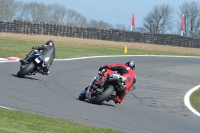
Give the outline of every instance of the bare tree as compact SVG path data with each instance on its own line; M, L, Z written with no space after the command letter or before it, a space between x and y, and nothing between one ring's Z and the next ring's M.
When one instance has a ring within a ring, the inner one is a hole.
M115 28L121 30L128 30L126 26L122 24L116 24Z
M189 37L193 37L198 36L198 32L200 29L200 6L199 2L189 1L191 2L186 2L181 5L179 9L181 10L178 13L178 14L180 18L178 22L179 26L179 32L180 30L181 20L182 14L185 14L185 28L184 35Z
M96 20L91 20L88 22L88 26L92 28L98 28L98 21Z
M77 14L76 21L77 21L76 26L79 27L85 28L88 27L87 18L84 16L80 14Z
M65 6L61 5L57 3L55 4L48 5L46 11L47 11L46 15L47 13L47 22L50 23L62 25L65 24L67 12L67 8L66 10Z
M24 21L25 21L25 13L26 15L25 7L25 3L24 2L20 2L19 5L19 11L15 18L15 20Z
M0 20L8 21L12 21L17 15L19 12L20 2L16 2L13 0L0 0Z
M198 30L197 34L197 38L200 39L200 30Z
M169 6L171 5L165 4L161 4L163 5L158 5L154 6L153 10L148 13L148 14L144 19L143 27L147 32L152 33L158 34L162 34L166 33L166 32L171 30L173 26L171 25L173 24L172 19L173 17L172 16L174 11L173 7Z
M108 30L113 28L113 26L109 23L105 22L101 20L100 21L94 20L90 20L88 26L89 24L89 27L100 29L104 29Z
M101 20L102 21L91 20L88 24L86 17L82 15L71 9L66 9L64 6L57 3L56 4L46 5L45 4L41 2L41 3L35 1L28 3L21 2L19 1L15 2L14 0L0 0L0 20L11 21L14 19L24 21L29 21L34 23L39 22L49 23L62 25L66 24L68 26L81 27L85 28L89 26L90 27L101 29L111 29L114 27L109 23L105 22ZM124 25L117 24L117 28L124 29L122 30L126 29Z
M43 4L45 3L32 2L28 4L25 4L24 10L26 13L24 15L25 19L29 19L28 20L35 23L36 22L46 22L47 14L46 9L48 8Z
M142 33L145 33L146 32L144 28L142 27L136 27L134 30L134 31Z
M87 27L87 21L86 17L82 16L82 15L71 9L68 9L67 12L66 20L66 24L67 26L82 27Z
M84 28L88 26L86 17L76 12L71 12L71 8L70 11L70 13L68 15L68 19L67 23L68 21L67 25L76 27L80 27Z
M105 22L101 20L98 22L99 26L98 28L101 29L107 29L108 30L113 28L113 26L109 23Z

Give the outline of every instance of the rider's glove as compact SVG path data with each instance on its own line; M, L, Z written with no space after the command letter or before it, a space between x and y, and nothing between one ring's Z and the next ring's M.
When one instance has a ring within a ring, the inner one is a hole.
M103 67L99 67L98 71L102 71Z
M99 68L98 74L101 76L105 73L103 72L106 72L106 69L104 67L103 69Z
M99 67L98 71L102 71L103 69L110 68L109 66L102 66L104 67Z

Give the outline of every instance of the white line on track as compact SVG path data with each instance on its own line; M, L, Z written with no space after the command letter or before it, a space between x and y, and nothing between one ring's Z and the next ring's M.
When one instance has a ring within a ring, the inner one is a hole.
M184 98L184 102L187 107L195 114L198 116L200 116L200 113L198 112L191 106L190 101L190 95L195 91L200 88L200 85L197 86L193 88L187 92Z
M0 106L0 108L9 109L9 110L13 110L13 109L2 106Z
M58 61L71 60L87 59L94 58L110 57L119 57L134 56L144 56L142 57L147 56L162 57L176 57L183 58L187 57L192 58L200 58L200 57L196 56L179 56L163 55L114 55L110 56L97 56L81 57L77 58L61 59L54 59ZM198 85L187 92L184 98L184 102L187 108L192 111L192 112L198 116L200 116L200 113L195 110L191 105L190 103L190 99L189 99L191 94L196 90L199 88L200 88L200 85ZM0 61L0 63L7 62L18 62L18 60L9 60L5 61ZM0 107L1 108L2 108L11 109L6 107L1 106Z

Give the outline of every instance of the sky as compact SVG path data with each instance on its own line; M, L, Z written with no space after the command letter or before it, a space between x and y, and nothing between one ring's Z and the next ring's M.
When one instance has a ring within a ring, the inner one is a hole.
M87 18L88 21L93 19L96 20L102 20L111 24L114 26L118 23L118 24L122 24L126 26L131 26L132 13L133 14L134 12L135 20L135 27L137 27L142 26L144 17L146 17L149 11L151 11L155 5L166 4L168 4L172 6L176 9L178 9L180 5L184 3L186 1L182 0L19 0L27 3L35 1L38 2L42 2L47 5L50 4L58 3L65 6L68 9L72 9L79 13Z

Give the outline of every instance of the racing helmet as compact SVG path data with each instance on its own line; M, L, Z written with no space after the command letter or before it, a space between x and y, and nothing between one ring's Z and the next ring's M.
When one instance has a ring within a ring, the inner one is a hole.
M46 42L46 45L49 46L54 46L54 42L51 40L50 40Z
M135 62L131 60L128 61L124 64L126 65L132 69L134 70L136 66Z

